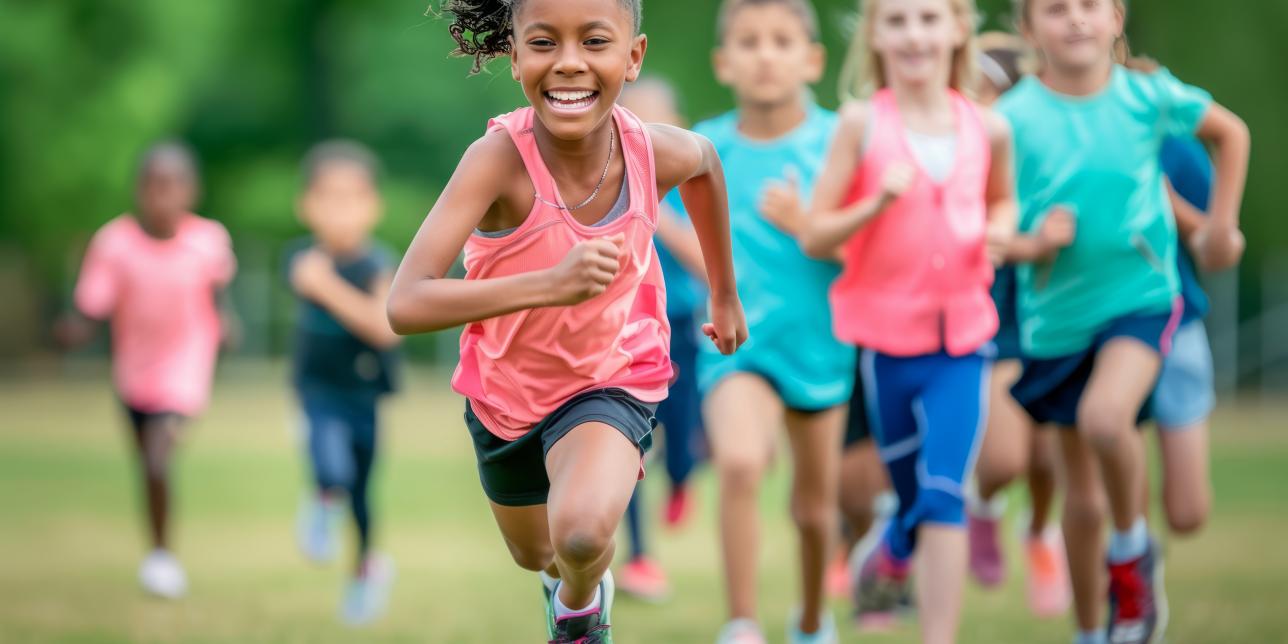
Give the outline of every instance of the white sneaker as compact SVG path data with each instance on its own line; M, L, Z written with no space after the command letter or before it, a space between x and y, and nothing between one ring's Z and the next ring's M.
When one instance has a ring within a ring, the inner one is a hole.
M787 643L792 644L839 644L838 634L834 619L830 611L825 609L820 616L820 627L813 633L806 634L802 632L799 627L801 614L799 610L793 611L789 618L787 626Z
M318 495L311 495L302 502L297 519L297 536L300 548L305 557L316 563L329 563L335 559L337 551L337 539L336 535L339 516L339 504L334 500L328 500Z
M387 607L390 590L396 574L392 559L384 555L370 555L365 565L365 575L351 579L346 589L341 604L341 621L350 626L360 626L371 623L383 615Z
M186 574L178 560L166 550L158 549L150 553L144 560L140 566L138 575L140 584L147 593L166 599L178 599L186 593L187 587Z
M766 639L755 621L747 618L738 618L730 621L722 628L716 639L716 644L766 644Z

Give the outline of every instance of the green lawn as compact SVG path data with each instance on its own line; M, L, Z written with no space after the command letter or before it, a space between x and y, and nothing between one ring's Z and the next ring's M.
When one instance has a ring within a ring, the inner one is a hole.
M395 557L399 574L389 615L376 627L358 633L337 625L335 611L343 576L339 567L319 568L305 564L293 546L293 516L303 488L303 465L296 448L295 413L280 369L236 363L223 369L212 409L192 427L178 465L178 550L189 571L192 592L180 603L149 600L138 591L133 574L143 552L142 531L122 416L97 366L77 378L31 377L0 382L0 641L135 642L541 642L541 611L536 579L510 563L475 477L473 455L461 421L461 402L448 389L443 373L411 373L402 396L388 405L377 486L381 546ZM1211 526L1200 537L1168 544L1168 582L1173 610L1171 642L1288 642L1288 547L1284 547L1288 482L1288 405L1243 404L1225 406L1217 416L1213 455L1217 505ZM664 607L618 601L617 642L710 643L724 616L713 520L713 488L706 472L700 478L699 518L681 534L654 532L657 554L672 576L675 597ZM1068 642L1073 630L1067 620L1039 622L1025 612L1019 571L1013 566L1011 582L999 593L970 592L962 630L964 642ZM784 620L794 598L794 542L786 516L785 476L780 466L765 487L766 529L762 560L762 616L772 641L782 641ZM843 641L914 642L912 627L890 636L859 637L844 625ZM651 501L660 499L661 476L650 478Z

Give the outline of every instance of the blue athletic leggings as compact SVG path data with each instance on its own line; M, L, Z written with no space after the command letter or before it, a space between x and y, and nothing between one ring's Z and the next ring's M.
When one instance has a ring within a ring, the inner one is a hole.
M860 358L862 375L871 428L899 500L899 509L884 538L893 556L906 560L915 550L917 528L924 522L962 527L965 522L963 483L973 468L984 431L987 409L989 360L979 355L956 357L941 353L905 358L864 350Z
M315 484L321 492L342 490L347 494L358 533L359 552L365 554L369 550L371 525L368 487L377 447L376 400L346 400L345 396L331 392L300 390L299 395L308 426L308 452Z

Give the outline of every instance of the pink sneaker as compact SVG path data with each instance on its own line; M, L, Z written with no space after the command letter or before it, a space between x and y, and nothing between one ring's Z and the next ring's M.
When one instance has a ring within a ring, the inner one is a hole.
M970 555L969 564L971 572L978 583L985 588L997 587L1004 582L1006 574L1005 565L1000 542L1000 519L994 519L973 515L968 516L969 549Z
M1028 537L1026 548L1028 568L1027 589L1028 603L1033 613L1042 619L1063 616L1071 606L1072 595L1063 542L1059 530L1047 530L1041 537Z
M671 529L678 529L686 523L691 513L693 503L688 485L682 484L676 486L672 489L664 510L664 524Z
M658 603L663 601L668 597L670 589L665 573L657 564L647 557L641 556L624 565L616 576L616 585L618 589L640 600L652 603Z
M851 591L851 584L848 558L842 553L830 562L825 572L825 590L828 596L834 599L844 599L850 597Z

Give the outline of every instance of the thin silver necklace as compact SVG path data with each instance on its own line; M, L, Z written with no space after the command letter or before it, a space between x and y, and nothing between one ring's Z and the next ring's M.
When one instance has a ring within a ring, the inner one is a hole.
M553 203L545 199L539 193L535 193L536 199L549 206L570 212L582 208L591 202L596 198L603 186L605 181L613 158L615 146L615 130L610 126L610 144L608 157L599 181L591 194L583 201L575 206L569 207L561 204ZM552 175L551 179L553 184L554 180Z

